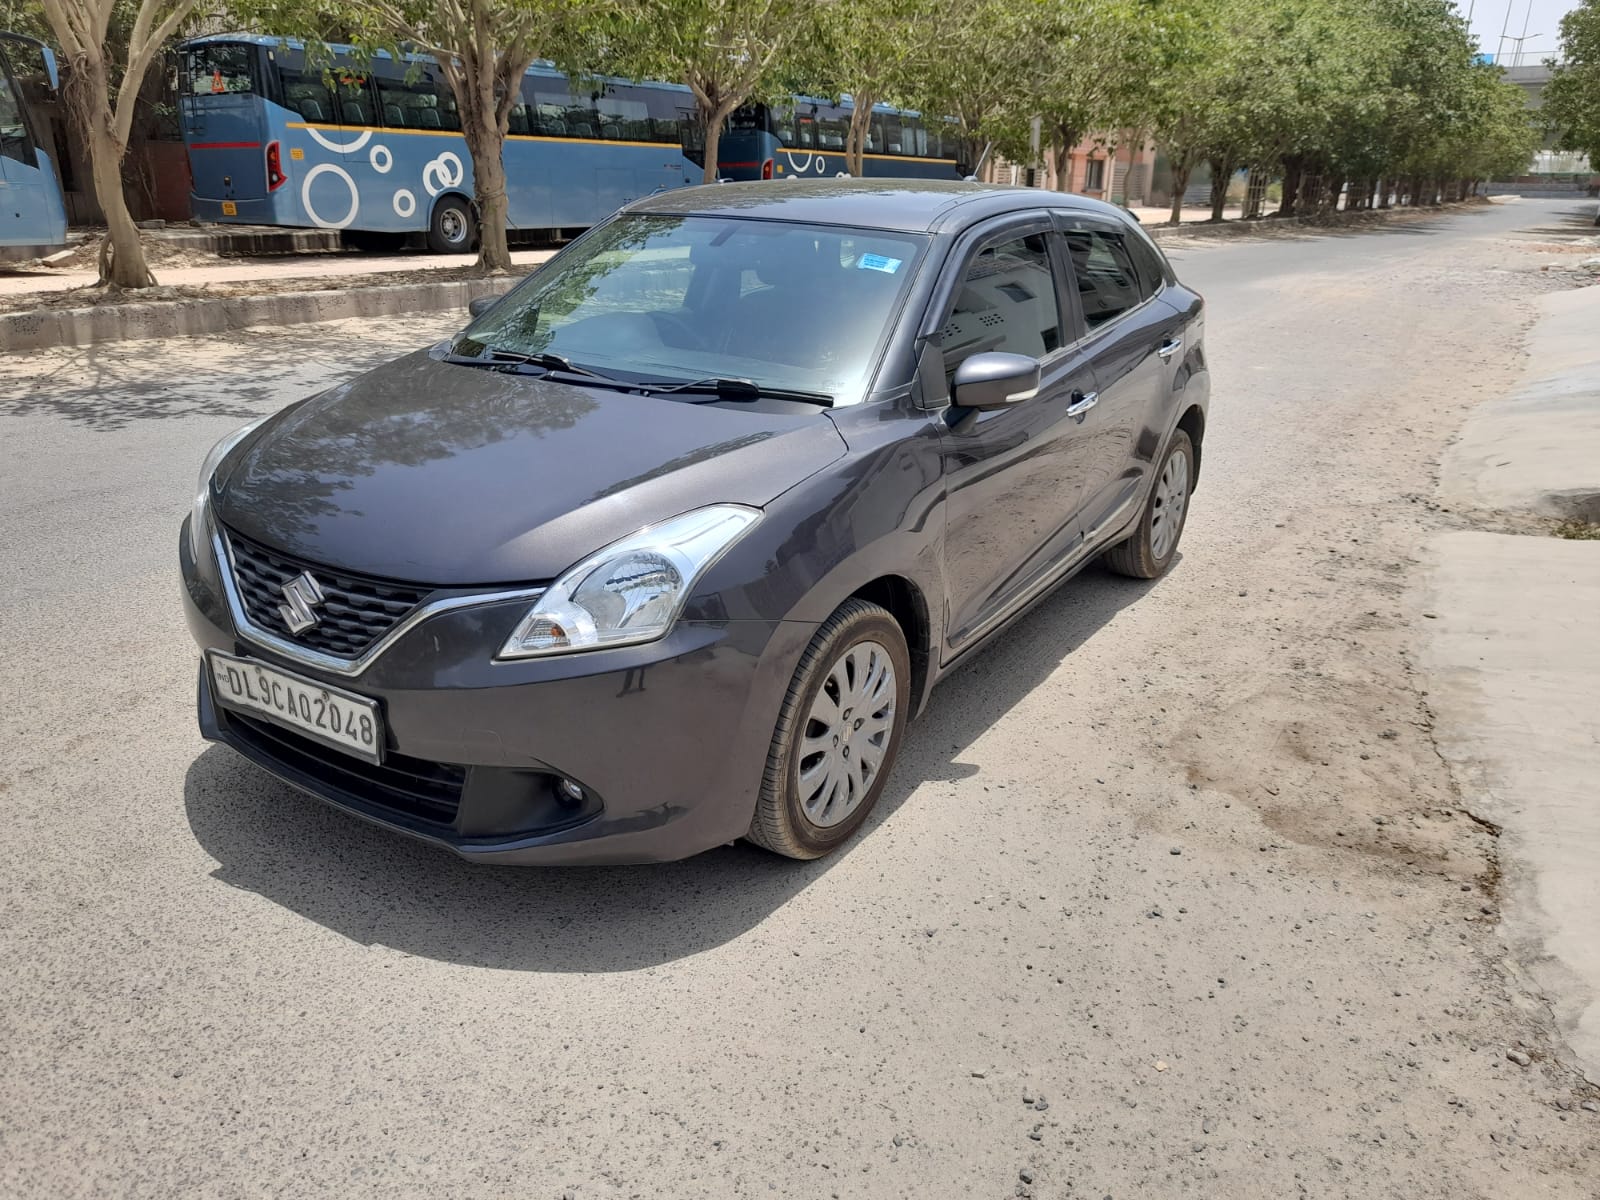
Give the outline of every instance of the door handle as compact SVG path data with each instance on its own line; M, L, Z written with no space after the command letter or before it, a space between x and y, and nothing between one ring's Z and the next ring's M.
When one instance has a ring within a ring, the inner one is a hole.
M1098 403L1098 393L1094 391L1085 392L1076 390L1072 395L1073 399L1066 410L1066 415L1070 417L1076 417L1084 415Z
M1164 341L1158 349L1158 355L1164 360L1168 359L1182 347L1184 340L1180 337L1171 337Z

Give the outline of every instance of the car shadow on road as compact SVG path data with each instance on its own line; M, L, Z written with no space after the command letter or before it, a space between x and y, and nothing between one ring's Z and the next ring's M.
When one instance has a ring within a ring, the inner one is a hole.
M249 891L357 942L462 965L553 972L633 971L703 952L740 937L839 863L886 821L916 819L915 808L899 811L922 782L970 779L979 769L961 760L962 752L1051 674L1063 659L1153 586L1090 568L1028 614L937 688L924 715L910 727L888 787L858 838L836 856L813 862L783 860L741 842L674 864L607 868L518 868L471 866L448 853L343 815L281 783L224 747L211 745L190 765L185 782L186 816L199 843L217 862L214 878Z

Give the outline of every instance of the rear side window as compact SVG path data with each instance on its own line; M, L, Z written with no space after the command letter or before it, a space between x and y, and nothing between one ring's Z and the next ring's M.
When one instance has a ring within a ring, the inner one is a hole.
M1061 346L1061 320L1047 234L1037 233L1014 238L984 247L968 264L950 314L939 335L947 375L952 375L962 361L974 354L997 350L1041 358Z
M1158 250L1143 237L1129 234L1127 241L1139 278L1142 298L1149 298L1158 293L1166 286L1167 276L1166 268Z
M1092 330L1121 316L1143 300L1138 273L1130 257L1125 235L1097 229L1078 229L1065 234L1076 278L1076 284L1087 327Z

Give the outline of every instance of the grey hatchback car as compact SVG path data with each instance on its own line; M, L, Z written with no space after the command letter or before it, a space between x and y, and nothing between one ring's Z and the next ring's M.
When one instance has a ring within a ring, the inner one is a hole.
M833 181L709 185L637 201L574 242L452 337L292 405L226 438L209 454L179 543L186 618L201 649L199 727L288 783L345 810L481 862L570 864L670 860L743 837L796 859L832 852L861 826L885 786L906 728L941 675L1097 555L1126 575L1154 579L1172 564L1200 465L1209 390L1201 298L1180 283L1151 239L1122 211L1084 198L969 183Z

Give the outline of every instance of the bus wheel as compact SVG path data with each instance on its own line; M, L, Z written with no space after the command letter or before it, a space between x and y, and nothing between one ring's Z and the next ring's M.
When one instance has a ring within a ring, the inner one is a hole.
M469 253L476 242L476 220L469 204L462 197L450 196L439 201L433 212L427 239L429 249L437 253Z

